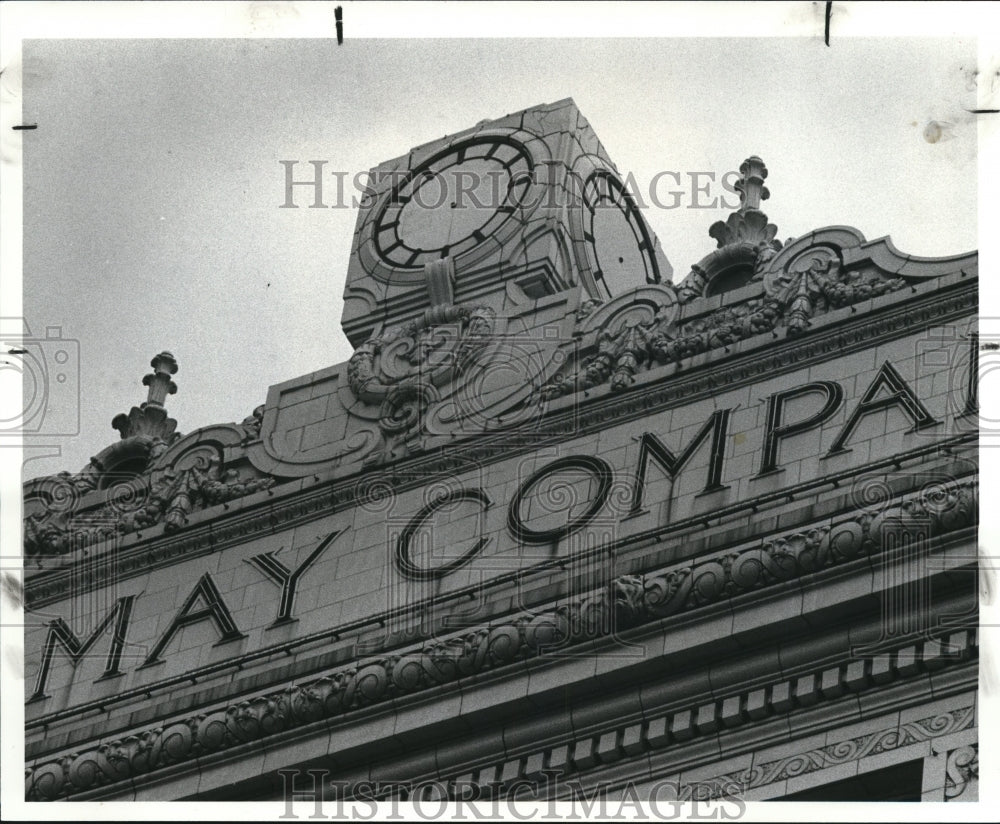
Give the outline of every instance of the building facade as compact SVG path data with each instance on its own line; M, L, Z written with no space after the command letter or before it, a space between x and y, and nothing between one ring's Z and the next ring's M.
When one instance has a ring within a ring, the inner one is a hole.
M439 799L625 797L665 799L971 800L977 786L977 255L918 259L846 226L823 227L781 243L762 209L766 168L755 156L740 166L740 207L708 229L716 246L679 281L594 132L570 99L483 123L377 166L359 216L346 278L343 329L356 350L350 361L270 387L265 402L241 423L208 426L181 436L165 407L179 366L167 351L153 358L144 402L112 421L121 436L83 469L25 483L27 800L270 800L290 797Z

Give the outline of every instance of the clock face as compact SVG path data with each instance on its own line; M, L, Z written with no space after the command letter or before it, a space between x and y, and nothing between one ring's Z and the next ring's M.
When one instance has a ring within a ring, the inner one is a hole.
M650 233L632 198L617 179L609 174L599 172L590 176L584 188L585 226L584 236L590 244L596 264L595 278L602 298L614 296L643 283L659 283L661 277L654 255Z
M468 251L496 231L513 213L530 185L532 164L526 151L514 142L496 138L471 140L440 153L407 174L390 193L375 226L375 245L378 255L390 265L401 268L420 268L430 261Z

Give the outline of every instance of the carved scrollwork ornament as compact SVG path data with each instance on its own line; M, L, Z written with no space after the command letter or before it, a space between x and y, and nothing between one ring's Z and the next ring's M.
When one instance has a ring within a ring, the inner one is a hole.
M364 466L377 465L408 454L410 440L418 435L428 407L440 399L440 389L460 375L495 337L495 312L487 306L474 307L439 305L429 309L418 319L389 329L373 337L359 347L348 362L347 375L349 388L360 401L379 406L378 423L382 443L365 457Z
M146 401L114 419L113 426L121 433L121 440L100 451L79 474L64 473L30 482L30 502L37 508L23 519L25 556L63 555L110 537L162 525L167 532L184 527L191 512L272 487L277 479L270 477L241 478L237 470L223 465L224 445L241 443L259 436L263 405L240 425L228 424L210 428L212 435L208 438L204 429L185 438L176 432L176 421L168 417L164 402L178 388L171 378L178 370L176 359L168 352L162 352L150 361L154 371L142 380L148 391Z
M642 369L647 367L658 343L669 339L678 314L678 301L672 285L659 284L640 287L588 311L583 321L578 325L575 335L593 341L595 352L578 363L575 370L566 370L541 388L541 399L547 400L610 382L615 392L625 389L634 383L634 376Z
M945 800L949 801L960 800L976 800L979 770L978 753L978 745L975 744L954 749L948 754L945 771L946 775L945 792Z
M729 347L741 340L785 328L787 335L794 336L806 332L817 315L902 289L907 283L901 278L885 277L878 273L848 272L843 269L838 250L826 245L805 250L777 270L768 270L763 264L762 295L740 303L725 305L707 314L678 323L661 318L639 324L634 330L609 330L600 336L591 355L584 358L574 371L564 371L542 388L542 399L550 399L610 382L613 391L620 391L632 385L638 372L658 364L677 363L687 358ZM690 299L708 283L708 275L697 265L676 291L678 304ZM769 260L775 255L775 247L755 258L759 261Z
M223 467L220 457L213 455L204 457L181 469L168 468L128 483L129 499L125 500L119 495L110 495L107 503L91 511L61 513L47 510L29 515L24 521L24 546L26 555L57 555L66 553L116 534L125 534L163 524L165 531L174 531L184 526L190 514L199 509L230 501L274 486L276 479L268 477L242 480L237 470Z

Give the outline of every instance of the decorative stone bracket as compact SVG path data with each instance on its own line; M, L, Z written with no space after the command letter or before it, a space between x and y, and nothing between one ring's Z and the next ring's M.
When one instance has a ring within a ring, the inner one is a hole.
M946 782L944 790L945 800L950 801L960 800L965 801L978 801L978 779L979 775L978 744L975 743L957 748L948 753L945 771L946 775Z
M934 742L931 755L925 762L922 792L924 801L978 801L978 786L979 770L977 729L973 728L964 732L951 735Z

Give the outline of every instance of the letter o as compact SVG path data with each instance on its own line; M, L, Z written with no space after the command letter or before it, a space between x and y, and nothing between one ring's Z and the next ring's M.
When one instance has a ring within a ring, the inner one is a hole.
M514 537L525 543L538 544L548 543L562 539L582 527L592 519L604 505L611 490L613 475L610 466L602 459L591 456L572 456L558 459L537 471L520 486L509 507L508 514L508 529ZM597 495L584 512L559 528L546 530L534 530L524 524L521 515L521 505L524 498L530 490L546 476L569 469L578 469L589 473L597 479L599 484Z

